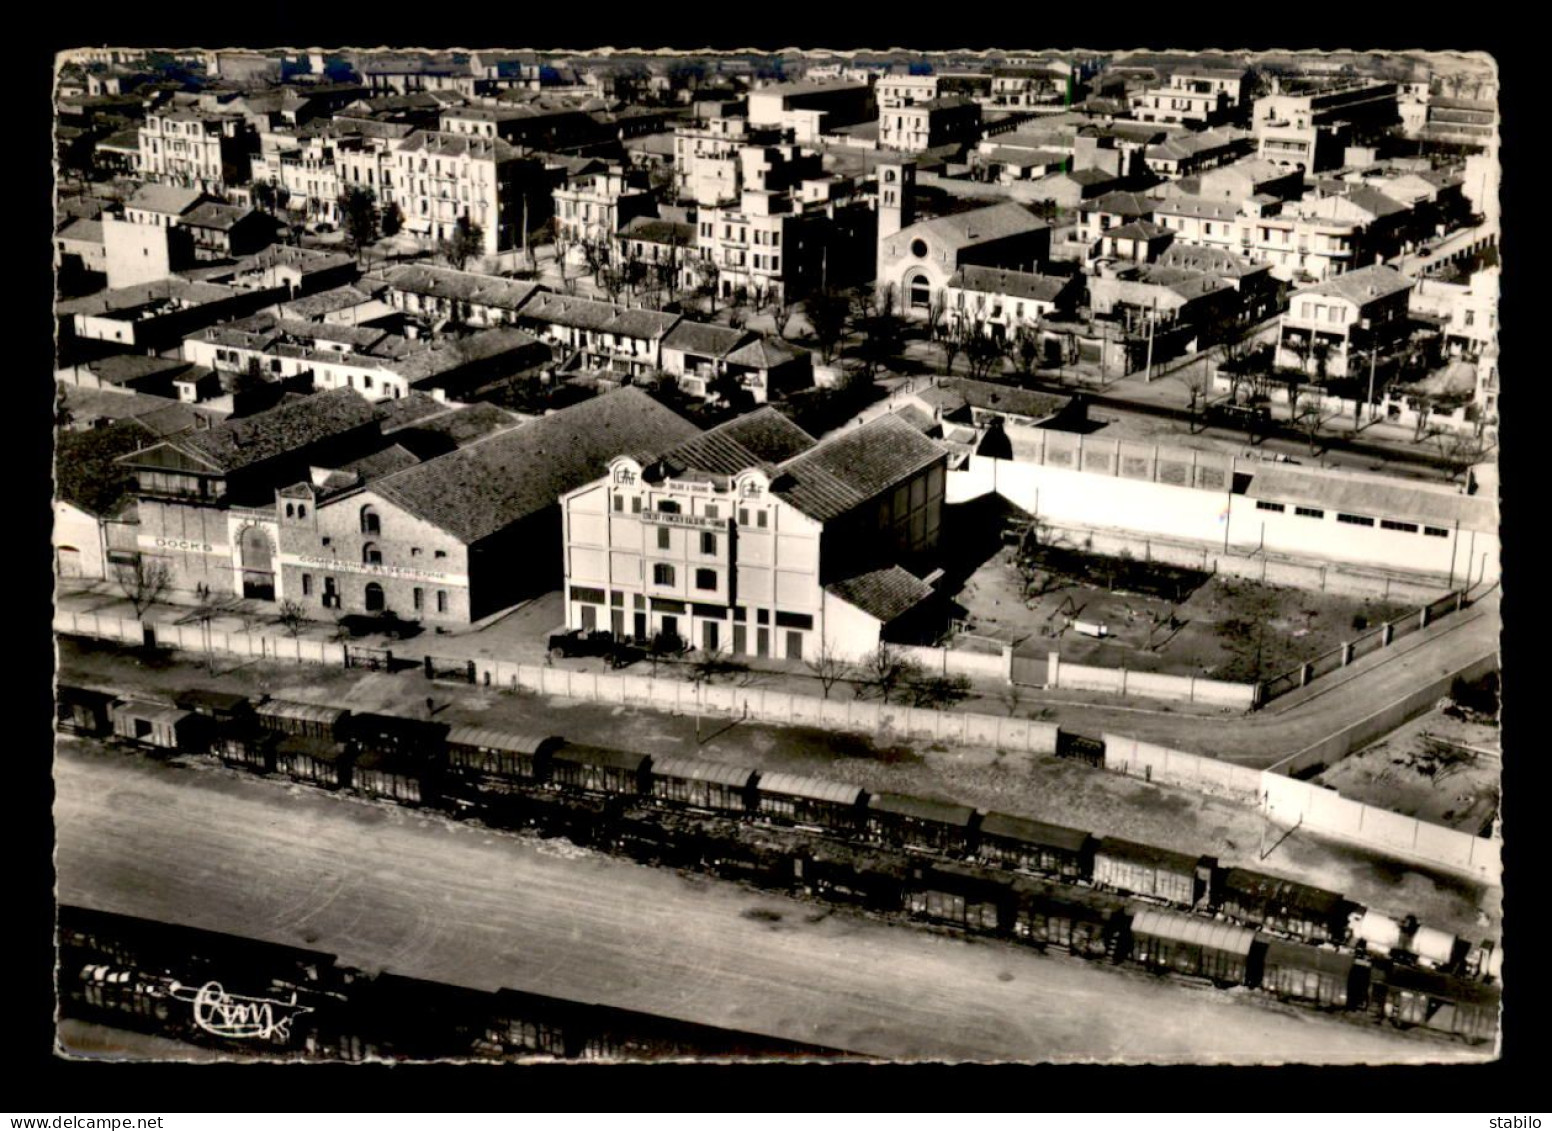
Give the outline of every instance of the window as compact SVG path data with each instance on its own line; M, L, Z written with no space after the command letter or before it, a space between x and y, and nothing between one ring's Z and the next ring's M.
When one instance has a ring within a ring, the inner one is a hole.
M294 505L290 503L287 503L285 509L286 517L290 518L294 517Z
M746 527L749 523L749 512L747 508L739 508L738 513L738 524Z
M696 569L696 588L701 590L716 591L718 583L716 571L711 569Z
M444 550L436 550L434 553L434 557L438 559L444 559L448 556Z
M1424 528L1423 532L1426 536L1441 537L1448 537L1449 533L1447 529L1429 526Z
M301 578L303 596L311 596L313 588L312 574L303 574Z
M420 557L422 554L422 550L417 547L412 547L410 550L411 557Z
M1389 520L1381 520L1380 524L1382 529L1392 530L1410 533L1418 533L1418 524Z
M1258 500L1256 505L1258 510L1271 511L1281 513L1286 509L1284 504Z
M631 500L631 514L640 514L642 509L642 499L638 496L633 496Z
M653 583L660 586L673 586L675 582L675 572L673 566L665 563L656 563L653 567Z
M657 544L659 549L671 549L671 532L666 528L660 527L657 531Z
M680 505L677 501L664 499L658 501L656 505L656 510L660 513L676 514L681 513L681 509Z
M1338 513L1337 516L1337 521L1342 523L1372 527L1374 524L1374 518Z
M381 564L382 560L381 552L376 543L367 542L363 545L362 558L363 563L370 564Z
M714 533L706 532L701 533L700 545L701 553L705 555L715 555L717 552L717 537Z
M767 523L768 515L766 511L762 510L757 513L757 528L767 528L768 522Z
M412 590L412 598L413 608L416 612L423 610L424 604L424 592L422 588L417 587Z
M1325 513L1322 509L1300 506L1296 506L1295 511L1296 515L1319 519L1323 519Z
M778 611L776 615L776 624L781 627L804 629L812 629L814 625L813 616L806 614L789 613Z
M707 504L705 508L705 517L712 520L719 518L719 509L717 505L713 504Z
M360 528L362 533L381 534L380 517L372 506L368 505L361 508L360 515Z
M617 513L623 513L624 509L624 496L617 494L613 496L613 510Z
M446 613L448 610L448 596L446 591L438 590L436 596L438 613Z

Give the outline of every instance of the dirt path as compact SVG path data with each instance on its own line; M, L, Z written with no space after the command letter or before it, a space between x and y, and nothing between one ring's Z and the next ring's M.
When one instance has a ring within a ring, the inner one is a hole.
M349 963L486 989L508 986L834 1046L896 1059L1360 1062L1480 1059L1486 1053L1274 1005L1250 991L1226 994L999 943L973 943L578 851L565 843L524 841L395 808L355 802L223 773L169 767L69 740L56 761L59 887L61 898L103 909L322 949Z

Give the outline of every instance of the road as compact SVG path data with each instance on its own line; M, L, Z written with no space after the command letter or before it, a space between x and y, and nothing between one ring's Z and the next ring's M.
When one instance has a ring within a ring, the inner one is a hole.
M975 943L579 851L563 841L536 842L409 811L210 770L166 765L65 739L55 762L58 892L65 902L335 952L344 963L487 989L505 986L818 1043L897 1060L1365 1063L1484 1059L1486 1052L1277 1005L1250 991L1225 993L994 942Z

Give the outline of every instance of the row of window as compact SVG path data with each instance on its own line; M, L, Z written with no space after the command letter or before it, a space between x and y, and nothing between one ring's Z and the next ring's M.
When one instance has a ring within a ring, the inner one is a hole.
M1419 524L1381 518L1378 525L1383 529L1416 534L1419 530ZM1338 513L1336 517L1338 522L1353 525L1373 527L1377 521L1373 518L1343 513ZM1321 519L1325 517L1325 510L1302 506L1295 506L1295 513L1299 516ZM1258 500L1256 504L1258 510L1282 513L1286 511L1286 504ZM1424 535L1438 537L1447 537L1449 533L1448 529L1428 526L1422 528Z
M752 511L746 507L738 507L737 512L739 526L750 526L752 517L755 528L763 529L768 527L768 512L763 509ZM658 501L655 509L657 513L672 514L682 513L680 504L673 500L664 499ZM613 494L613 509L615 513L625 513L627 509L626 495ZM702 516L713 521L720 517L720 507L716 504L706 504ZM641 496L630 496L628 506L630 514L641 514L643 509ZM659 547L669 548L667 529L660 529L659 534ZM716 535L703 534L703 548L708 537L714 541ZM714 547L703 552L715 553Z
M675 565L664 563L655 563L653 567L653 584L663 587L674 587L677 582L677 574ZM715 569L696 568L695 573L695 586L696 590L716 592L718 586L718 575Z
M369 582L365 588L367 599L366 603L369 609L384 607L382 587L377 583ZM323 595L326 604L331 604L338 600L337 582L335 578L325 576ZM436 612L443 614L447 613L449 608L449 596L446 590L436 590L435 595ZM425 592L421 587L415 587L412 591L412 603L414 611L425 611ZM302 593L303 597L311 597L314 593L314 582L312 574L305 573L301 575Z
M641 594L633 594L631 604L635 610L643 611L650 607L655 612L681 613L693 612L695 616L725 619L729 611L735 623L746 623L749 619L747 607L737 606L728 609L721 606L696 603L689 605L682 601L657 597L648 598ZM604 606L606 600L612 608L624 608L626 604L624 591L612 590L606 594L603 589L573 585L570 589L571 600L584 604ZM776 610L775 623L778 627L811 630L814 626L814 617L810 614L789 612ZM770 609L756 609L754 620L759 625L769 625L772 620Z

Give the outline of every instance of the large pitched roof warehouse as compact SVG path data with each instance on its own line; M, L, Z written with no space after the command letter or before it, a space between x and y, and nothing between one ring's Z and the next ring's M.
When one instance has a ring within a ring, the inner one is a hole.
M127 208L178 216L191 209L202 200L203 194L200 190L159 184L148 184L140 187L126 203Z
M440 527L465 543L473 543L555 503L560 495L604 475L609 460L624 453L648 460L696 434L697 428L637 389L624 388L502 432L378 481L374 488L387 500Z
M1344 298L1361 305L1413 288L1414 280L1387 265L1376 264L1331 277L1325 281L1295 293L1328 295Z
M775 493L804 514L821 521L839 517L945 456L944 450L905 421L887 413L821 444L783 464L772 488Z
M678 470L703 472L720 475L734 475L749 468L762 465L776 465L814 447L817 441L776 410L768 406L736 418L678 445L664 456L665 463Z
M385 277L389 285L400 291L468 302L480 305L515 311L524 305L534 294L543 290L541 285L531 282L506 279L470 272L416 264L397 267L387 272Z
M663 347L701 356L722 358L756 335L750 331L691 321L681 321L663 338Z
M652 310L627 308L603 301L539 292L522 309L522 318L559 325L646 339L662 338L679 320L681 316Z
M378 410L354 390L342 388L309 396L242 419L228 420L209 429L184 434L165 444L218 472L230 473L285 454L299 451L324 440L377 421ZM133 462L135 457L130 455L125 462Z

